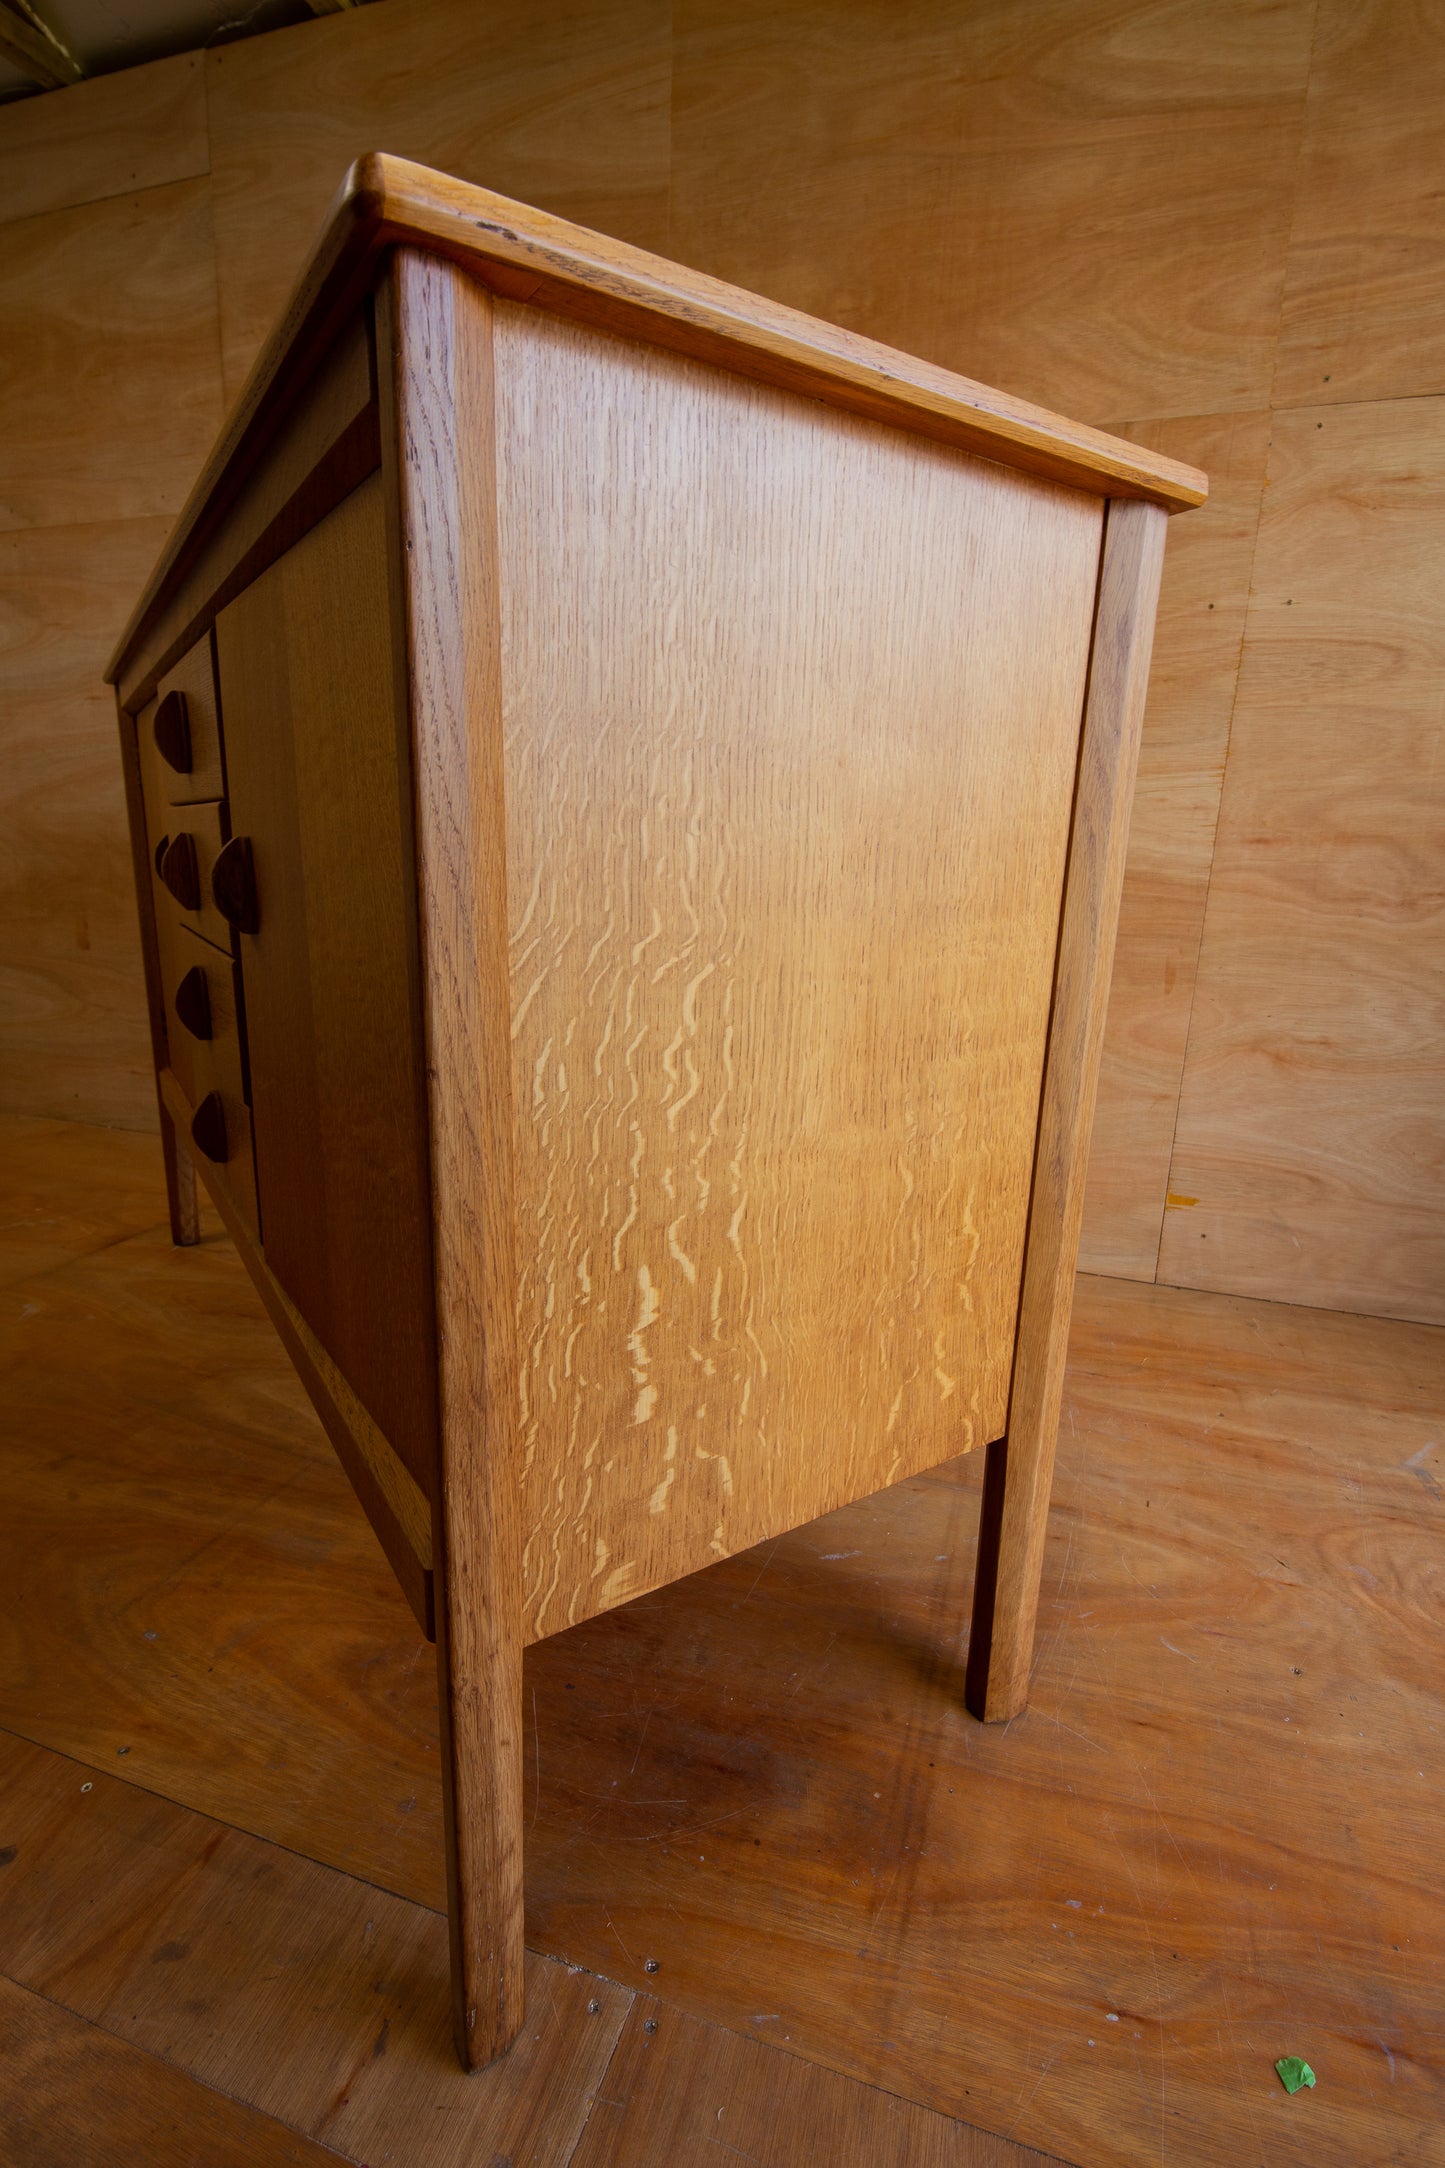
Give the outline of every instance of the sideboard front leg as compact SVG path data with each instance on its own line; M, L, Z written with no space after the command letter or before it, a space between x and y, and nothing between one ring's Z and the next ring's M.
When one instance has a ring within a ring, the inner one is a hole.
M1107 506L1035 1157L1006 1438L987 1447L973 1624L966 1673L966 1706L983 1721L1005 1720L1021 1712L1027 1700L1091 1134L1167 518L1161 507L1138 500L1111 500Z
M474 1432L471 1442L472 1472L458 1495L441 1501L435 1550L438 1673L454 2039L464 2069L480 2069L510 2046L524 2019L521 1619L512 1575L496 1569L512 1534L507 1501L493 1496L484 1468L485 1440ZM453 1441L446 1459L467 1451L464 1441Z
M523 2024L522 1583L517 1458L519 1413L512 1154L511 1050L492 378L492 305L489 293L444 259L400 248L376 299L384 465L391 499L393 601L406 673L414 794L419 946L428 1094L440 1427L434 1518L434 1559L455 2033L463 2066L478 2069L508 2048Z

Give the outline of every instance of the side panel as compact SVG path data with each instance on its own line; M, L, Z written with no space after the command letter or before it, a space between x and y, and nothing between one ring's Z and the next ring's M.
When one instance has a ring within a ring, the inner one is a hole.
M381 475L363 483L219 615L216 636L232 830L251 839L258 911L257 932L240 935L264 1261L323 1349L428 1497L435 1484L435 1357L409 764L395 697Z
M497 303L498 496L528 1638L534 1638L1001 1434L1004 1427L1101 532L1100 502L656 351Z

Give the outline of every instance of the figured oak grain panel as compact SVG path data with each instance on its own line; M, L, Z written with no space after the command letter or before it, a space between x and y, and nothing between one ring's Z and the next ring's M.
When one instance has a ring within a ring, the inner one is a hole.
M527 1619L534 1638L996 1435L1002 1430L1100 532L1099 503L667 356L497 304L498 459Z

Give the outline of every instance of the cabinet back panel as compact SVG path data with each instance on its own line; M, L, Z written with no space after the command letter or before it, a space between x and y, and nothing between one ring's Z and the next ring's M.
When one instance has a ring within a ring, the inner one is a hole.
M537 1637L1003 1433L1033 1150L1101 532L1101 502L620 339L496 304L497 441L528 1639Z

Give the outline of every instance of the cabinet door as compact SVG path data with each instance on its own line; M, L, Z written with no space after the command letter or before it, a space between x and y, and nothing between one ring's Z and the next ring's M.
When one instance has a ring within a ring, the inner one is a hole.
M409 762L394 675L381 477L363 483L220 615L216 629L232 833L249 841L254 882L254 929L237 933L244 983L263 1252L274 1274L395 1450L428 1492L434 1487L435 1372L421 1015L417 961Z

